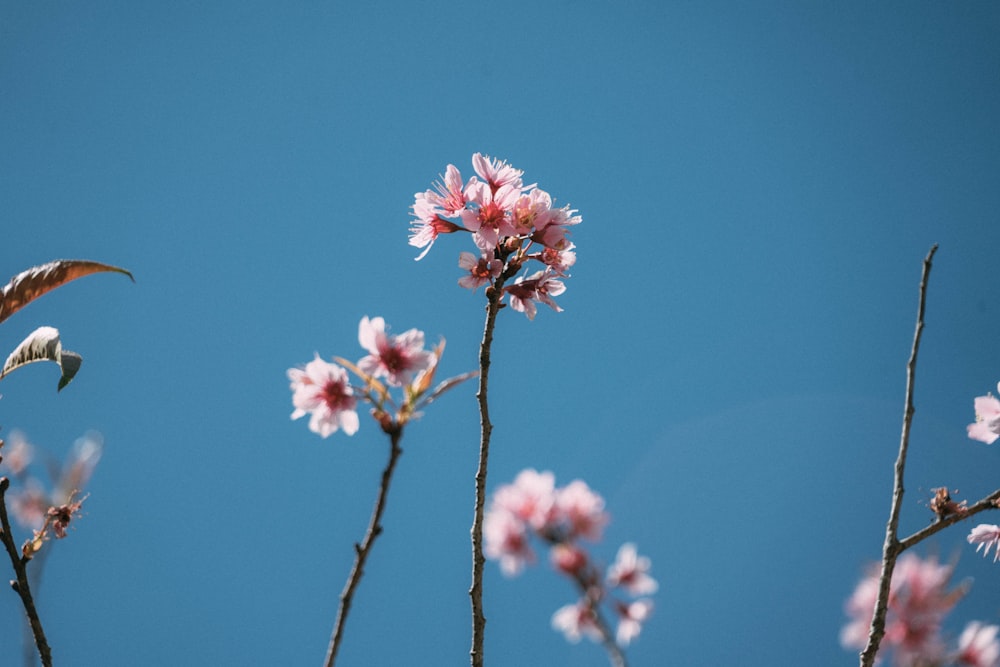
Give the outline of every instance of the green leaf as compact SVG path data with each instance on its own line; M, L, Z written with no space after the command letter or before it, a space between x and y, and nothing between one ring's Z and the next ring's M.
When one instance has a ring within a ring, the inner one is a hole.
M79 369L82 362L82 357L74 352L66 351L62 349L59 333L57 329L45 326L37 329L22 341L6 361L0 373L0 380L12 371L25 365L40 361L52 361L60 365L61 373L57 391L63 389L73 378Z
M128 276L134 283L134 278L130 272L122 268L86 260L57 260L28 269L15 276L0 291L0 323L33 300L58 287L77 278L100 272L117 272Z

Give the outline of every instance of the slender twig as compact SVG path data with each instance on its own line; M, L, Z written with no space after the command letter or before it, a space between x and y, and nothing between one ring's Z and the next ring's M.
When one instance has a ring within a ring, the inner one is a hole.
M589 608L592 619L601 636L601 642L605 649L612 667L629 667L624 653L616 642L609 625L600 610L600 600L595 598L593 592L595 588L593 581L599 581L599 577L592 568L588 568L586 572L577 573L574 579Z
M925 539L948 527L973 516L983 511L998 508L997 504L1000 500L1000 488L972 505L959 512L946 516L898 542L899 553L914 546Z
M886 530L877 597L867 643L860 656L860 667L872 667L881 641L885 632L885 621L891 580L896 561L902 550L897 534L904 489L903 479L914 407L913 398L917 357L923 328L927 287L933 257L938 247L936 243L931 248L924 260L919 292L919 304L913 343L907 366L907 377L904 416L899 451L894 470L894 487L891 508Z
M486 499L486 489L489 448L493 425L489 418L488 395L488 382L494 329L497 315L502 307L503 286L520 268L520 262L511 261L486 291L487 299L486 318L479 356L479 384L477 394L481 424L481 436L479 460L476 476L476 497L474 518L471 534L473 553L473 580L469 591L472 609L473 639L470 654L472 667L484 667L484 643L486 619L483 610L483 588L482 583L485 561L483 550L483 524ZM501 259L506 260L507 256L501 252Z
M339 607L325 662L325 667L333 667L336 657L343 634L344 625L352 603L354 593L364 573L364 566L374 542L383 530L381 522L394 469L402 450L399 445L402 435L402 426L397 426L386 432L390 437L390 452L387 464L382 474L378 495L369 524L362 543L354 545L356 556L349 578L341 594Z
M12 564L17 580L11 581L11 585L21 598L43 667L52 667L51 651L46 639L31 593L25 566L27 559L20 555L14 542L10 527L5 501L5 495L10 483L8 477L2 477L0 481L0 526L2 526L2 540Z

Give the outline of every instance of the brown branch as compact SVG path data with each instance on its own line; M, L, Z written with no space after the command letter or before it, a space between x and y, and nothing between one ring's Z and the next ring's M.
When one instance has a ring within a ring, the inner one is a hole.
M383 514L393 472L402 450L399 445L402 435L402 426L397 426L386 432L390 437L390 452L388 462L382 474L378 496L374 506L370 522L362 543L354 545L356 554L355 561L347 582L341 594L339 607L325 662L325 667L333 667L336 657L343 634L344 625L352 603L354 593L363 575L366 560L375 540L382 532L381 518Z
M12 564L17 580L11 581L11 585L21 598L43 667L52 667L51 651L46 639L31 593L25 566L27 560L19 553L11 532L5 501L5 495L10 483L8 477L1 477L0 482L0 525L3 531L0 535Z
M920 341L923 329L927 286L933 258L938 246L934 244L931 248L924 260L919 292L919 301L916 325L911 352L907 365L907 381L904 414L899 451L894 470L894 487L889 519L887 524L879 582L879 587L867 644L860 656L860 667L872 667L880 644L885 632L885 621L891 580L896 561L903 548L897 537L899 518L904 490L903 480L912 418L915 410L913 400L916 364Z
M990 494L964 510L949 515L931 524L902 540L898 541L899 553L914 546L925 539L948 527L971 517L983 511L998 508L997 504L1000 500L1000 488Z
M470 654L472 667L484 667L484 643L486 619L483 610L483 579L485 560L483 552L483 525L486 496L487 471L490 441L493 426L489 418L488 395L488 383L491 360L491 349L497 314L503 306L502 301L504 283L516 274L520 267L520 262L511 261L486 292L487 298L486 318L479 356L479 385L477 394L481 423L481 436L479 460L476 477L476 495L474 519L471 534L473 553L473 580L469 592L472 610L473 639ZM506 261L507 257L502 254L501 259Z

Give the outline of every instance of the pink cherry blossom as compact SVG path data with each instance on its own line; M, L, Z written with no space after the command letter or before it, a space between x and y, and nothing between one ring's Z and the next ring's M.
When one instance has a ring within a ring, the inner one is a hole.
M357 365L362 372L375 377L385 377L389 385L396 386L409 385L417 374L430 367L433 360L433 353L424 350L424 333L416 329L411 329L397 336L386 334L384 318L378 317L370 319L366 315L359 324L359 342L370 354L359 361Z
M619 623L616 633L616 640L620 647L628 646L632 640L639 636L643 624L651 615L654 607L653 602L646 597L627 604L620 604L617 608L619 615Z
M307 364L304 369L294 368L287 371L293 393L293 404L295 408L290 418L298 419L307 414L311 414L309 429L325 438L341 428L347 435L353 435L359 428L359 419L355 410L356 402L346 371L342 367L324 361L316 354L315 359Z
M487 183L472 181L466 189L466 194L470 202L476 206L461 211L461 217L464 227L473 232L473 241L483 252L490 253L498 246L501 238L514 235L515 231L512 222L511 211L520 191L512 185L504 185L493 191Z
M987 444L991 444L1000 438L1000 400L991 395L975 397L974 402L976 421L967 427L968 437L981 441ZM1000 383L997 390L1000 391Z
M501 508L493 508L486 512L483 525L484 555L488 558L500 561L501 572L509 577L518 575L527 563L534 562L535 557L530 545L528 532L525 523L513 514Z
M548 471L540 473L533 469L525 469L518 474L513 484L501 486L495 491L491 507L495 510L506 511L535 530L545 532L555 517L556 492L554 474Z
M982 549L984 557L988 556L990 549L995 549L994 562L1000 561L1000 525L980 524L973 528L967 537L967 541L971 544L977 544L976 553Z
M539 301L548 305L557 312L563 312L551 297L561 295L566 289L564 283L557 279L557 274L547 267L544 271L539 271L529 276L519 276L512 285L509 285L506 289L510 296L510 305L515 311L522 312L527 316L529 320L533 320L537 312L537 308L534 302Z
M650 558L638 555L634 543L625 543L619 549L616 560L608 569L606 580L611 587L620 586L626 589L633 596L645 595L655 593L658 588L657 582L647 574L651 566Z
M531 239L545 246L558 250L565 250L571 245L566 236L568 232L567 227L579 224L583 219L574 213L578 212L567 206L559 209L553 209L535 221L536 231L532 234Z
M411 235L409 239L409 244L419 248L424 248L423 252L415 259L419 261L429 252L439 234L456 232L463 229L461 226L446 219L441 216L439 207L428 197L435 194L428 190L426 193L419 193L415 195L415 202L413 206L413 214L416 218L414 225L410 229Z
M575 538L579 537L593 541L600 541L604 526L608 523L610 516L604 511L605 501L601 496L594 492L581 480L575 480L567 486L558 490L556 497L556 506L560 516L567 523L568 538Z
M562 607L555 612L551 622L554 629L563 633L568 641L572 643L578 643L583 635L594 641L599 642L603 641L603 636L590 607L584 601L573 604Z
M493 282L500 274L504 265L499 259L489 259L485 257L477 257L471 253L464 251L460 253L459 266L469 272L457 281L461 287L474 290L484 284Z
M898 558L891 582L882 648L893 652L894 664L907 666L936 663L944 658L944 644L940 632L943 619L965 592L963 588L949 589L949 581L953 571L953 566L940 564L933 557L923 560L909 552ZM860 649L866 645L878 589L879 570L874 568L860 583L844 607L851 621L842 629L840 640L845 649Z
M1000 642L997 638L1000 626L994 625L985 625L979 622L970 622L963 631L958 642L958 655L955 660L960 664L975 667L998 667L1000 663Z
M446 217L454 217L465 208L467 202L464 192L464 186L460 172L454 165L448 164L443 182L437 182L433 185L438 192L427 191L426 195L429 202L442 209Z
M472 157L473 167L477 175L485 181L494 192L503 187L509 186L512 190L519 191L523 188L521 178L523 171L516 169L509 165L505 161L492 159L477 152Z
M10 509L18 523L25 527L38 529L44 524L46 513L51 504L51 499L40 481L33 476L26 479L22 487L10 491L8 501Z
M19 431L13 431L6 446L0 452L3 458L2 463L15 475L20 475L28 466L34 458L34 453L32 445L28 442L27 438Z

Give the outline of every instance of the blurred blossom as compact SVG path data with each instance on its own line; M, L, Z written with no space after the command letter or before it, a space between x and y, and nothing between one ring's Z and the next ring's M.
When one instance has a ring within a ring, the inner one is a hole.
M913 667L939 663L944 659L945 649L941 633L943 619L965 592L962 587L949 589L953 566L940 564L934 557L923 560L911 553L904 553L897 561L891 583L885 625L885 633L880 648L880 655L892 650L894 666ZM878 591L879 569L873 568L872 572L861 581L845 605L845 610L850 619L841 632L841 644L846 649L862 649L866 645Z
M1000 559L1000 526L987 524L980 524L973 528L967 537L967 541L971 544L977 544L976 550L977 554L982 548L984 557L988 556L990 550L994 548L994 562Z
M411 329L397 336L386 334L384 318L378 317L370 319L366 316L361 321L359 327L359 342L370 354L359 361L357 365L362 372L374 377L385 377L389 385L398 386L409 385L417 374L430 367L433 360L433 353L424 350L424 333L416 329Z
M295 409L290 417L294 420L311 413L309 429L325 438L341 428L347 435L353 435L359 428L359 419L355 410L356 402L346 371L339 366L324 361L316 354L314 360L306 365L304 369L294 368L287 371L293 393L292 401Z
M535 559L530 543L532 538L550 547L549 558L554 570L572 580L581 596L578 603L560 608L552 617L552 625L574 643L585 635L597 641L626 645L639 635L643 623L653 611L653 602L648 599L623 601L612 595L624 592L632 597L656 592L657 582L648 575L650 559L639 556L634 545L629 542L620 548L616 559L603 578L594 561L580 540L598 541L609 520L604 499L581 480L574 480L564 487L556 487L554 474L526 468L519 473L512 484L501 485L494 493L484 519L485 556L500 561L501 571L509 577L518 574ZM620 620L615 637L599 615L602 604L611 608Z
M622 604L617 607L619 614L619 623L616 634L616 641L621 646L628 646L632 640L639 636L642 628L642 624L651 614L653 610L653 601L643 598L626 605Z
M606 580L611 587L621 586L634 596L639 596L655 593L658 588L657 582L647 573L651 566L649 557L638 556L635 545L631 543L625 543L619 549L616 560L609 568Z
M975 397L974 404L976 421L967 427L968 437L981 441L987 444L993 444L1000 436L1000 400L991 395ZM1000 391L1000 383L998 383L998 391Z
M12 431L2 451L3 459L3 463L15 476L19 476L33 460L33 449L22 432L18 431Z
M551 622L554 629L563 633L569 642L578 643L583 635L596 642L601 642L603 638L602 634L595 620L593 612L585 602L578 603L564 606L555 612Z
M609 520L608 514L604 511L605 501L601 496L595 493L582 480L575 480L557 492L556 503L560 516L564 518L569 531L569 535L573 537L579 537L593 541L600 541L603 529Z
M998 667L1000 663L1000 643L997 639L997 635L1000 630L1000 626L994 625L987 625L977 622L970 622L963 631L958 642L958 655L955 661L961 665L967 665L973 667Z
M487 558L500 561L501 570L505 576L516 576L523 570L525 565L534 561L534 554L531 548L525 523L512 514L504 511L489 511L484 518L483 530L484 540L484 553Z

